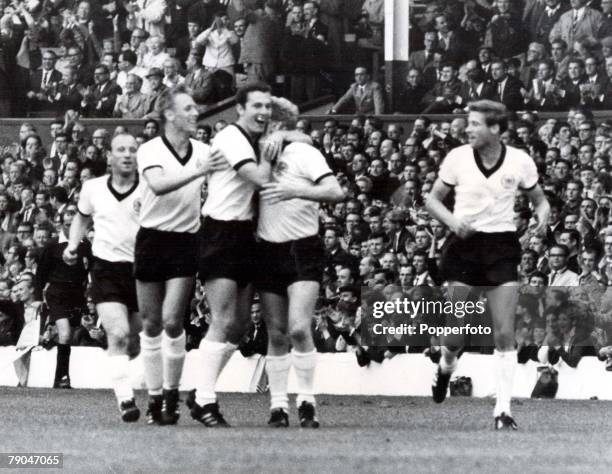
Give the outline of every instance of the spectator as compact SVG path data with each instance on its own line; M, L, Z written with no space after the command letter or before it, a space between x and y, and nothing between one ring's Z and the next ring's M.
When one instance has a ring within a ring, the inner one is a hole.
M558 38L564 40L566 44L571 45L575 42L586 37L602 38L608 35L604 28L603 14L587 5L587 0L571 0L571 5L572 9L562 14L558 21L553 27L549 35L550 42Z
M125 84L124 93L118 97L113 114L118 117L137 119L141 118L146 114L149 103L148 98L140 91L143 81L137 74L128 74Z
M355 69L355 76L356 82L351 85L349 89L336 103L329 112L333 114L337 113L345 107L350 105L354 106L355 112L359 114L372 114L379 115L383 113L384 105L382 88L378 83L371 80L368 71L365 67L359 67Z
M95 85L87 89L83 94L83 99L81 103L81 109L84 115L95 117L111 117L114 109L117 98L121 93L121 88L110 80L110 73L107 66L101 64L96 67L94 74L95 80Z

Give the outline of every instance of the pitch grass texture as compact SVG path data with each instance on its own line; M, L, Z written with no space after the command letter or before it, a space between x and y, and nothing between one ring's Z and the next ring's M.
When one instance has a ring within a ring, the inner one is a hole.
M492 427L492 400L454 398L438 406L426 398L343 396L318 396L318 413L323 426L317 430L300 430L295 407L291 406L290 429L268 429L268 396L255 394L220 394L222 411L233 429L209 429L192 420L183 404L179 425L171 427L147 426L142 415L140 421L130 425L120 422L112 391L0 388L0 452L64 452L64 472L224 472L342 473L347 472L471 473L540 472L567 473L612 472L612 451L609 440L612 429L612 401L521 400L515 403L513 413L519 424L519 432L493 432ZM138 392L137 402L144 415L146 404L145 393ZM51 471L35 469L38 474Z

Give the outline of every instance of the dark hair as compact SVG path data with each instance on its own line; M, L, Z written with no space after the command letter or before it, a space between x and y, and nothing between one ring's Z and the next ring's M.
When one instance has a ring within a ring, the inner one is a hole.
M120 56L122 56L124 60L133 65L137 65L137 56L134 51L130 50L126 50L122 52L121 52Z
M566 245L562 244L560 244L554 243L550 248L551 252L553 248L557 248L561 249L564 253L566 259L569 255L569 249Z
M267 84L263 82L254 82L244 86L237 91L235 97L236 103L244 107L248 100L248 95L253 92L271 93L271 87Z
M386 239L386 235L383 231L379 231L371 234L370 233L369 240L381 238L385 243Z
M63 204L68 202L68 195L66 189L60 186L54 186L49 192L49 197L54 198L59 202Z

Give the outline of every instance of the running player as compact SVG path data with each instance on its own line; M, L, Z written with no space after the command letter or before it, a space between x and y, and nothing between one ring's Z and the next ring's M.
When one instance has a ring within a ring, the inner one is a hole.
M141 349L146 383L150 397L147 418L148 424L175 424L179 419L178 392L185 355L185 338L183 320L194 283L198 260L197 232L200 226L201 191L205 174L212 170L228 168L227 162L220 152L211 153L208 146L189 137L196 132L198 111L195 103L185 88L180 86L161 92L156 105L164 127L164 134L145 143L137 150L138 167L142 183L142 201L139 217L140 228L136 237L134 274L136 278L138 305L143 321L143 331L141 335Z
M92 284L92 297L108 339L108 367L122 420L126 422L138 421L140 412L135 403L134 395L129 379L128 348L130 335L139 330L141 326L137 311L135 282L132 274L133 268L135 236L138 230L138 212L140 204L140 195L136 156L138 145L133 135L121 134L113 138L109 155L111 174L86 181L83 185L78 201L78 213L71 224L69 241L63 255L64 261L71 265L76 263L78 246L93 220L95 236L92 247L93 259L90 271Z
M549 206L539 185L537 169L532 159L525 152L502 144L499 137L507 128L507 110L502 104L487 100L470 103L467 132L469 144L454 149L449 153L440 167L439 174L425 206L432 216L447 225L453 233L443 255L442 272L454 299L465 297L472 286L486 286L486 295L493 322L497 379L496 402L494 411L495 429L518 429L511 415L510 404L514 371L517 361L514 337L515 310L518 298L518 282L517 267L520 260L520 248L513 219L514 197L519 189L526 191L538 217L537 233L544 233L548 220ZM450 378L457 365L457 355L463 344L462 335L452 335L442 339L442 354L432 388L433 399L439 404L445 399ZM455 193L455 206L452 214L441 202L454 187Z
M85 304L85 294L87 283L87 276L91 258L91 247L88 241L79 242L76 249L77 257L72 265L67 265L62 258L64 251L68 244L68 234L73 219L77 213L75 205L71 204L65 207L64 212L60 214L61 224L58 240L47 243L43 249L36 273L37 294L43 294L49 310L49 322L55 323L58 333L57 362L53 388L70 389L71 385L69 372L72 332L70 321L80 317L81 312Z
M271 415L268 424L273 427L285 427L289 426L287 385L290 366L294 367L298 386L296 402L301 427L317 428L319 423L315 415L314 376L317 359L311 326L323 273L324 252L319 232L319 202L334 202L344 199L344 193L321 153L311 146L303 143L292 143L285 147L277 160L273 161L272 182L263 185L259 209L257 255L259 262L255 284L260 294L268 332L268 346L266 364L271 396ZM294 127L298 117L298 107L283 99L273 98L273 121L282 116L281 127Z
M215 390L217 378L232 355L246 330L250 315L255 249L254 226L256 188L269 181L271 170L270 162L259 159L259 139L265 131L271 112L271 100L270 87L263 83L252 83L239 90L236 95L238 120L220 131L214 138L213 149L221 150L232 168L210 174L208 185L208 197L202 209L204 220L201 236L199 278L204 282L212 316L210 328L200 344L200 353L202 369L195 391L188 400L192 417L209 427L229 427L219 410ZM265 156L272 156L278 151L283 140L298 140L309 141L308 137L298 132L278 132L267 138L264 147L273 150Z

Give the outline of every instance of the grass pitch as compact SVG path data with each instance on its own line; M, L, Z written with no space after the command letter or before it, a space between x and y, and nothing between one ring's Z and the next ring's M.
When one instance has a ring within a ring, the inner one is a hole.
M143 417L135 424L121 423L112 391L0 388L0 452L64 452L64 472L285 472L377 472L496 472L610 472L612 463L609 435L612 429L612 402L597 401L523 400L515 402L513 410L520 432L493 432L492 427L492 400L453 398L438 406L426 398L402 397L318 396L318 414L323 426L316 431L298 428L296 408L291 406L290 429L268 429L268 396L256 394L220 394L221 409L233 429L209 429L192 420L184 406L179 424L173 427L146 426ZM144 393L138 393L137 402L144 415L146 400Z

